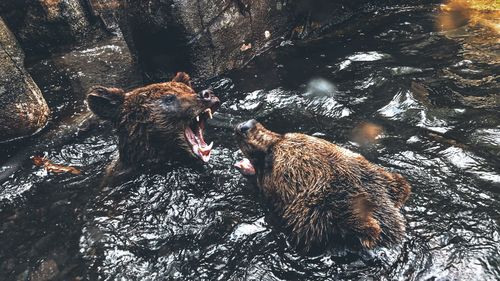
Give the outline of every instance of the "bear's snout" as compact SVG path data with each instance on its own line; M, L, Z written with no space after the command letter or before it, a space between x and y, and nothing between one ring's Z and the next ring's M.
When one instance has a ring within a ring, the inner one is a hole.
M218 97L215 95L211 89L206 89L198 93L199 99L201 99L203 102L208 104L210 106L208 107L214 108L218 107L220 105L220 101Z
M254 128L258 123L255 119L252 119L241 123L236 126L236 132L243 135L247 133L250 129Z

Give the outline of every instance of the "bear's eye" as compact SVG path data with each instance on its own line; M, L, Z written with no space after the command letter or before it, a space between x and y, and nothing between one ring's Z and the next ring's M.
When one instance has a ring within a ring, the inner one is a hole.
M162 98L162 102L166 104L169 104L173 102L176 98L176 96L172 94L168 94L170 95L167 95Z

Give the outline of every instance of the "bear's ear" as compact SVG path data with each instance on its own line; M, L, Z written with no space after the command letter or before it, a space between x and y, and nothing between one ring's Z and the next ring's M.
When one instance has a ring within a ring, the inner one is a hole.
M173 79L171 80L174 82L178 82L183 83L190 87L191 87L191 81L190 77L187 73L183 72L177 72L177 73Z
M89 107L96 115L103 119L112 121L119 117L120 110L124 100L124 92L122 89L114 88L108 88L100 86L96 86L91 89L88 94L87 99Z

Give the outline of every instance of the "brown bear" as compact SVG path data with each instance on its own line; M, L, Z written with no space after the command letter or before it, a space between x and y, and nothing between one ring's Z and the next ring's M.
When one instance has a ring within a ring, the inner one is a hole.
M307 251L338 244L357 249L371 249L377 246L387 246L400 242L405 233L405 221L400 210L409 196L411 188L407 181L399 174L389 172L369 162L362 156L322 139L298 133L279 134L268 130L254 119L240 124L234 130L239 147L246 158L235 165L245 175L254 175L258 187L270 202L284 226L291 234L290 238L298 248Z
M118 134L119 159L108 169L108 173L130 167L135 167L163 163L169 160L177 160L196 157L204 162L209 160L213 143L209 145L205 142L203 134L206 120L212 118L212 114L218 107L221 101L209 90L204 90L198 93L193 90L189 75L180 71L170 82L152 84L126 92L120 89L98 86L91 89L87 98L89 108L100 118L111 121Z

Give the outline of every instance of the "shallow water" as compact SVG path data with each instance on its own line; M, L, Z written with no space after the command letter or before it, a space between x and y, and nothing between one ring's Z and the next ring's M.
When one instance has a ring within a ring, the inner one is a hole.
M98 188L104 170L116 153L116 140L107 124L86 131L71 142L42 151L52 161L81 168L82 175L53 175L33 166L28 159L17 173L0 185L0 215L2 222L0 233L0 280L45 280L39 276L49 276L62 281L81 276L85 280L454 280L500 280L500 118L498 113L499 73L496 44L474 44L480 37L491 38L490 31L475 27L462 27L451 32L435 32L436 11L431 7L399 7L359 15L338 27L332 34L320 40L299 45L287 44L257 59L246 68L208 81L224 103L212 121L206 136L216 144L210 164L206 168L173 166L166 163L164 169L141 175L112 190ZM303 256L288 245L285 234L275 227L272 218L252 184L240 175L232 166L241 156L232 138L232 127L239 122L255 117L271 129L280 132L296 131L319 136L360 153L370 160L407 177L413 187L413 193L403 211L408 223L407 239L398 247L361 253L333 250L317 256ZM4 147L9 155L16 153Z

